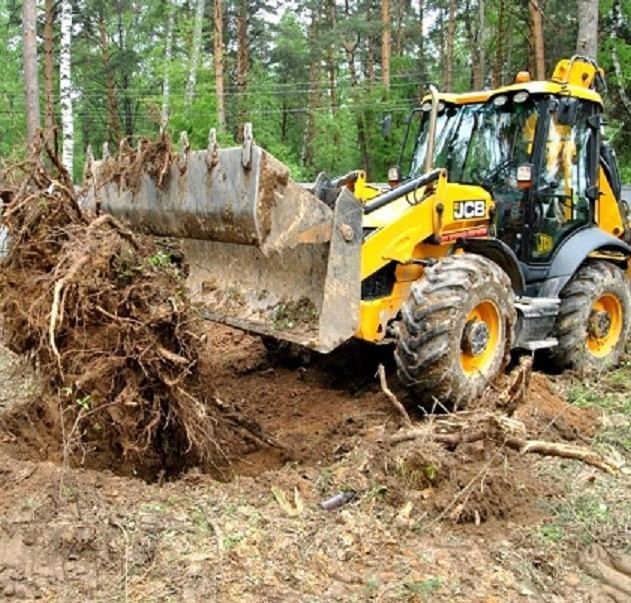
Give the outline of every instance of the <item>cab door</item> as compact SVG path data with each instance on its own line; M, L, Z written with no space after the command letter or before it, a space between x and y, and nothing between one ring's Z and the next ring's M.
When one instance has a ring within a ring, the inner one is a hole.
M525 260L529 263L547 263L563 241L575 230L593 223L594 204L598 196L597 172L599 139L599 108L595 103L571 97L552 98L546 118L540 122L543 130L537 138L540 146L536 157L535 184L533 188L529 239Z

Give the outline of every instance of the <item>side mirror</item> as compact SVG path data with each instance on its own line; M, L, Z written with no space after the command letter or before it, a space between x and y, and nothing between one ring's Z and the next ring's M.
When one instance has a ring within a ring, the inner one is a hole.
M382 119L381 124L381 134L383 138L388 138L391 132L392 116L389 114Z
M394 188L396 186L400 183L402 179L402 175L400 166L396 165L392 166L388 169L388 182L390 186Z

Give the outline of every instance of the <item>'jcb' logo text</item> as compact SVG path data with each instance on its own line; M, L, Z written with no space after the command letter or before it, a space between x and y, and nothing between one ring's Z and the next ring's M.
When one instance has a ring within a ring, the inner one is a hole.
M469 201L460 201L454 203L454 213L453 215L455 220L459 220L477 218L483 218L486 214L486 202L483 200L473 200Z

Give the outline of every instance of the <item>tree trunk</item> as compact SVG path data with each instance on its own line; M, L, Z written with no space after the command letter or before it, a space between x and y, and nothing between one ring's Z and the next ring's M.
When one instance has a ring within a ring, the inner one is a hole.
M372 35L368 34L366 41L366 76L368 80L369 87L372 89L374 86L376 81L375 74L375 41ZM371 23L373 17L372 12L373 7L372 2L368 2L366 9L366 18L368 23Z
M63 142L62 161L72 179L73 169L74 127L74 121L72 103L71 72L71 44L72 22L72 0L61 0L61 13L60 28L61 32L60 47L60 89L61 121L63 136Z
M473 85L474 89L479 90L483 89L485 84L486 70L486 31L485 4L484 0L478 0L478 25L476 34L477 60L473 67Z
M613 22L610 36L611 38L612 58L618 91L622 104L631 119L631 100L626 92L622 67L619 55L617 49L617 40L623 27L625 25L621 8L621 0L614 0L612 12L613 14Z
M107 96L108 108L107 126L109 138L114 140L118 144L121 139L121 128L120 117L118 111L118 105L116 89L111 68L103 5L100 5L99 16L99 32L101 48L101 56L105 78L105 84Z
M126 65L119 69L121 86L125 136L131 138L134 132L134 115L136 110L137 102L135 107L134 102L130 95L130 68ZM124 19L125 3L121 0L116 0L117 23L118 31L118 49L121 54L126 53L127 48L127 37L125 29Z
M205 5L205 0L197 0L195 17L193 31L193 38L191 51L188 77L185 95L185 112L187 117L189 116L196 90L197 71L201 52L203 25Z
M44 42L44 61L45 107L45 127L48 132L52 132L55 125L55 104L54 81L54 42L53 38L54 20L54 5L53 0L45 0Z
M529 0L528 5L530 18L531 38L533 42L534 53L535 75L536 80L546 80L545 57L544 40L541 10L538 0Z
M327 48L326 56L327 74L328 72L330 102L331 112L334 117L337 113L338 108L337 97L335 49L333 43L330 43ZM335 29L337 22L337 12L335 0L327 0L327 4L326 6L328 26L333 30Z
M392 42L391 20L390 13L390 0L381 0L381 14L383 30L382 35L382 83L385 88L389 90L391 78L390 69Z
M24 0L22 8L23 42L23 62L25 93L26 115L26 131L28 144L32 144L40 124L37 46L37 34L36 30L37 12L37 0Z
M445 89L448 93L453 91L454 50L455 28L455 0L449 0L448 11L447 45L446 65L445 84Z
M301 156L301 163L305 166L312 166L314 157L313 148L313 140L315 136L315 117L318 104L319 80L320 71L319 60L319 54L316 50L319 30L319 21L317 8L313 8L308 34L309 46L311 51L309 85L309 94L307 124L304 134Z
M407 4L406 0L395 0L396 8L395 40L395 50L396 56L403 56L404 52L405 38L405 32L406 34L404 19L405 21L406 4Z
M444 0L439 0L437 12L438 10L437 18L439 22L438 36L439 38L439 62L441 78L441 86L444 90L446 86L446 38L445 15L445 10Z
M224 84L224 59L223 50L224 46L223 35L223 13L222 0L214 0L213 14L214 20L214 52L213 61L215 80L215 90L217 106L217 117L219 128L224 131L226 125L225 101Z
M506 25L505 20L505 0L500 0L498 15L498 25L495 63L493 71L493 87L500 87L502 80L502 69L504 48L505 30ZM525 1L530 2L530 0Z
M249 120L248 114L246 94L248 85L249 73L249 50L248 27L249 6L247 0L239 0L237 11L237 92L238 94L237 99L238 109L237 113L238 123L237 139L241 140L243 124Z
M354 42L343 41L343 45L346 55L350 75L351 91L355 107L355 113L357 129L357 138L358 144L362 158L362 168L366 171L370 173L370 157L368 150L367 136L363 111L360 106L359 89L359 80L355 60L355 54L360 41L359 33ZM347 19L351 18L348 1L344 4L346 8L345 15Z
M163 77L163 82L161 116L161 132L164 132L168 123L170 111L170 72L172 60L173 38L175 15L175 6L173 2L168 2L167 27L165 45L165 57Z
M420 84L420 95L421 97L425 91L427 70L425 65L424 46L425 33L424 30L424 17L425 5L424 0L419 0L419 5L418 24L419 32L417 40L418 48L418 60Z
M576 54L582 55L595 60L597 59L598 41L598 28L599 4L598 0L577 0L578 10L578 30L576 50Z

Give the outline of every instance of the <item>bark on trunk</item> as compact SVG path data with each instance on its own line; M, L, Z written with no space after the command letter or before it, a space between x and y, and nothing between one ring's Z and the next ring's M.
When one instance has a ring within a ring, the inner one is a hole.
M419 93L420 97L424 94L426 82L426 74L427 72L425 64L424 47L424 35L425 37L424 27L425 5L424 0L419 0L419 7L418 22L419 32L417 40L418 48L418 54L419 76L420 80Z
M105 75L105 84L107 96L108 111L107 126L109 137L117 143L121 140L121 126L120 117L118 111L118 105L116 88L112 74L107 36L103 7L101 4L99 14L99 32L101 48L101 58Z
M175 16L175 6L171 1L168 6L167 25L165 48L165 59L163 77L163 83L161 115L161 132L164 132L168 123L170 112L170 72L172 60L173 35Z
M406 32L404 23L407 0L396 0L396 13L395 36L395 50L396 56L403 56L405 41L405 34Z
M617 49L617 40L621 29L625 25L621 8L621 0L614 0L613 9L613 24L610 35L612 43L611 47L612 61L616 78L616 82L619 96L624 107L631 119L631 100L626 92L625 83L621 62Z
M134 103L130 95L130 70L126 64L125 66L119 69L120 73L121 90L124 121L124 129L126 137L132 138L134 127L133 128L134 117L138 103ZM116 0L117 21L118 33L118 49L121 54L126 53L127 40L126 27L124 21L125 4L123 0Z
M529 10L531 34L531 38L533 42L535 73L535 79L540 80L546 80L545 57L544 40L541 10L538 0L529 0L528 6Z
M188 118L196 91L197 73L201 49L203 26L203 21L205 6L205 0L197 0L193 32L193 38L191 52L191 56L185 96L185 111Z
M317 44L319 26L319 22L317 8L312 9L312 16L308 35L309 45L312 50L310 63L309 92L307 124L304 135L301 156L301 161L304 166L311 166L314 158L313 145L313 140L315 136L315 117L319 98L319 80L320 70L318 53L313 52Z
M61 121L63 137L62 161L72 178L73 168L74 128L74 121L72 103L71 72L71 44L72 22L72 0L61 0L61 21L60 60L60 89Z
M22 16L23 32L23 62L25 93L26 115L26 130L28 143L32 144L40 124L39 94L38 77L37 43L36 34L37 6L36 0L24 0Z
M48 132L52 132L55 125L55 104L54 81L54 45L53 34L55 13L53 0L45 0L44 42L44 70L45 102L45 127Z
M441 77L441 86L444 90L446 87L446 58L447 54L446 49L447 44L446 41L446 29L445 22L446 18L445 11L445 6L442 0L439 5L437 18L439 21L439 61Z
M473 88L479 90L484 88L486 73L486 31L485 4L484 0L478 0L478 22L476 36L477 60L473 67Z
M498 26L495 63L493 71L493 86L498 88L501 84L502 78L502 69L504 48L505 30L505 0L500 0L498 16Z
M327 48L326 57L327 70L329 82L329 91L331 112L334 117L337 113L338 108L337 95L336 66L334 45L330 43ZM335 28L336 24L336 6L334 0L329 0L327 10L327 17L331 28Z
M359 35L356 42L352 43L345 41L343 44L346 55L349 70L351 85L351 92L354 100L357 131L357 138L358 144L362 158L362 167L365 171L370 172L370 158L367 146L367 137L364 116L362 108L358 106L359 102L359 81L355 61L355 55L357 47L359 43Z
M381 16L383 29L382 36L382 84L389 90L391 78L390 69L392 42L391 20L390 11L390 0L382 0L381 5Z
M369 87L373 88L376 82L375 71L375 41L373 36L369 34L366 40L366 76L368 80ZM371 22L373 17L372 12L373 7L372 2L367 2L367 13L366 17L368 22Z
M239 0L237 11L237 79L238 128L237 137L240 140L242 136L242 128L244 124L248 119L247 101L246 97L249 74L249 61L248 19L249 13L248 1L243 0Z
M578 10L578 30L576 50L576 54L586 56L594 60L597 58L598 42L598 12L599 4L598 0L577 0Z
M448 11L447 45L446 67L445 82L445 90L450 93L453 89L454 54L455 22L455 0L449 0Z
M215 80L215 88L217 108L217 117L219 128L224 131L226 125L225 101L224 84L224 59L223 50L224 46L223 35L223 13L222 0L215 0L213 9L214 25L214 52L213 61Z

